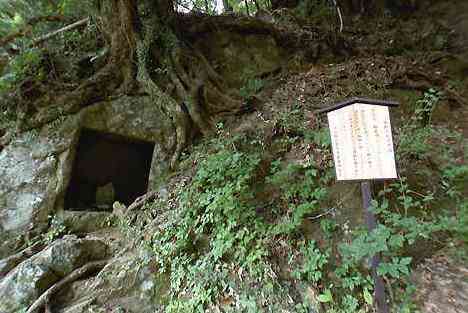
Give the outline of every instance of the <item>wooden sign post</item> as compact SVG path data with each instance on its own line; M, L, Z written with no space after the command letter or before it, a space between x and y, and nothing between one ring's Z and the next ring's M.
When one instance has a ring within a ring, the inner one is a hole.
M389 107L399 105L395 102L357 98L354 98L319 111L317 113L327 113L331 138L337 181L355 181L361 183L361 190L366 223L370 233L376 226L376 219L374 214L370 209L372 197L370 184L372 180L389 180L398 178L393 146ZM386 299L384 285L382 279L376 272L380 261L379 255L374 255L371 260L371 269L374 282L374 301L379 313L388 313L389 309Z

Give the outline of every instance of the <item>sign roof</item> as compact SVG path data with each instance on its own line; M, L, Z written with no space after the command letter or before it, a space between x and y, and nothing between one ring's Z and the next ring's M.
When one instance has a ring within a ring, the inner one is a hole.
M354 97L338 103L334 105L318 110L315 112L320 114L323 113L327 113L332 111L337 110L352 104L357 103L358 103L383 106L394 107L399 105L399 103L394 101L382 100L371 99L365 98Z

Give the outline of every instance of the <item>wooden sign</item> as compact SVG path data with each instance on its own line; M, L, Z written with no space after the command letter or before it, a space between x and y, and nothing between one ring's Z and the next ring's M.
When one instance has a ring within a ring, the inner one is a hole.
M342 181L361 180L361 186L365 219L369 232L376 228L377 222L374 212L370 210L372 198L370 180L394 179L398 178L396 169L389 112L389 106L398 106L397 102L355 98L324 109L317 113L327 113L332 144L337 180ZM385 287L382 279L378 274L377 269L380 262L380 255L376 254L372 258L370 264L374 281L374 303L379 313L390 313L389 307L386 300Z
M384 102L376 100L362 99L356 98L340 104L322 111L327 112L334 159L337 181L358 180L391 179L398 178L397 174L394 153L389 112L388 105L394 105L394 102Z

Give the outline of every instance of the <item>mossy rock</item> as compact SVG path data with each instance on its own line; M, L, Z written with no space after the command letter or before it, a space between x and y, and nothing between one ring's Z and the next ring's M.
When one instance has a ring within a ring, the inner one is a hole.
M196 45L208 58L212 64L218 64L217 71L232 88L239 88L243 86L246 80L253 77L260 77L266 74L274 72L281 68L282 63L281 50L272 36L260 34L244 34L218 31L212 34L208 37L198 41Z

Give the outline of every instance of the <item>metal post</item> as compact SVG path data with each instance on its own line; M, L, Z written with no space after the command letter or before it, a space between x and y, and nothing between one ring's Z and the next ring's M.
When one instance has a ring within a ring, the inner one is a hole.
M377 307L377 311L380 313L389 313L389 308L386 302L385 290L382 278L377 274L377 268L380 262L380 255L374 255L371 260L371 269L372 275L374 282L374 302ZM371 203L372 198L371 194L370 181L365 181L361 183L361 189L363 204L365 212L365 220L368 228L369 234L376 226L376 219L374 213L369 210Z

